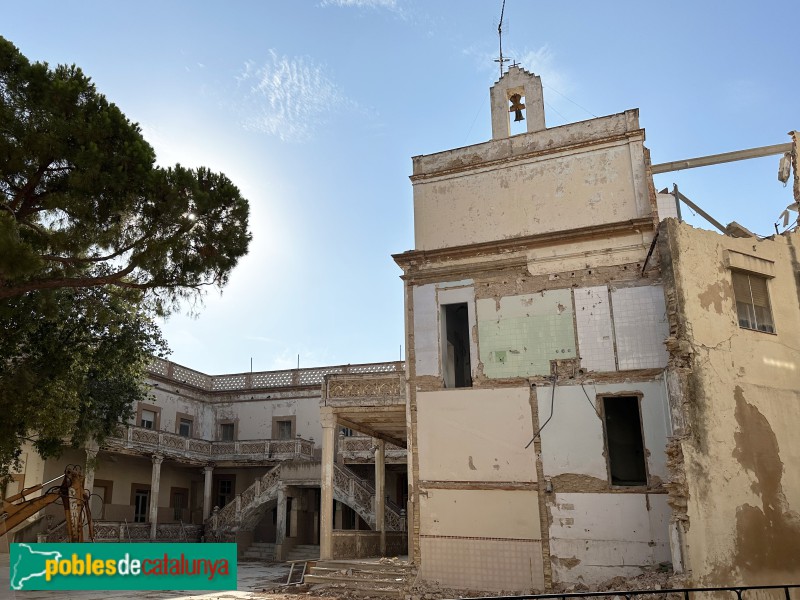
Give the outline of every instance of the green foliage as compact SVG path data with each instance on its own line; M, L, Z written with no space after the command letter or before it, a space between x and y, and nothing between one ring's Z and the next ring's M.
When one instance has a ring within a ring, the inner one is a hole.
M122 288L154 291L147 297L164 313L174 307L179 299L196 294L204 285L224 285L232 268L246 252L251 237L247 230L249 205L229 178L204 168L187 169L179 165L166 169L154 166L155 154L137 127L97 91L91 81L76 66L59 66L53 69L42 63L31 64L9 41L0 38L0 273L0 300L37 290L111 285Z
M102 95L78 67L31 63L9 42L0 36L0 406L5 417L0 422L0 469L7 470L28 438L44 456L57 453L66 442L78 446L92 437L100 441L123 419L129 418L134 401L147 397L142 381L150 356L166 351L153 317L174 310L180 300L200 294L205 285L224 286L231 271L249 247L248 204L228 177L204 168L156 167L154 151L141 135L140 129Z
M90 439L102 440L114 430L119 421L130 418L134 401L147 398L147 390L143 383L143 373L152 355L163 355L166 349L157 327L139 304L139 292L118 293L101 288L62 289L30 293L0 302L0 356L9 357L0 362L0 405L5 413L0 423L0 463L7 469L18 455L22 442L29 439L44 457L57 454L65 444L78 447Z

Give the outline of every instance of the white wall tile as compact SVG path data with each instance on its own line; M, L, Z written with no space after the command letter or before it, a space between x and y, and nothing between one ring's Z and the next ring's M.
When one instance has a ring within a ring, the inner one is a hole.
M592 371L615 371L614 343L607 285L574 289L574 296L579 348L582 368Z
M627 370L666 367L668 356L664 342L669 333L663 289L659 286L641 286L637 287L616 289L611 291L614 324L619 370Z

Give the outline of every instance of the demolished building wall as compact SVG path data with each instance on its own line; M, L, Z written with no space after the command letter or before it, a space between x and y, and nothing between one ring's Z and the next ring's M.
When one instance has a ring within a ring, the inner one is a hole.
M687 568L695 585L778 584L792 582L800 571L800 479L796 467L800 460L797 432L800 427L800 299L798 251L800 233L789 233L769 239L735 238L704 231L670 219L661 224L659 242L669 301L670 331L669 375L674 436L670 443L670 498L675 520L681 526ZM733 279L738 273L754 284L765 284L772 323L752 323L747 316L748 304L763 304L757 299L743 298Z
M646 262L658 217L637 110L607 117L498 139L479 145L414 158L415 250L395 256L405 279L411 506L414 559L420 564L420 578L453 587L520 591L551 589L554 584L603 581L617 575L634 575L670 559L665 446L669 428L663 370L667 362L665 305L657 261ZM492 89L492 96L541 96L541 81L514 66ZM640 455L632 476L614 472L632 467L611 463L609 448L632 443ZM609 447L610 415L617 411L626 440L614 433ZM507 106L493 106L493 121L508 119ZM543 114L527 115L543 123Z

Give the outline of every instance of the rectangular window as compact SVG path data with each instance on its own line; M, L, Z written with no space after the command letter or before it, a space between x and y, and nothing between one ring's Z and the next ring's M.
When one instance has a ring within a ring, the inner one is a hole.
M219 478L217 485L217 501L216 506L222 508L234 499L234 478Z
M147 522L147 517L149 506L149 501L150 489L134 489L134 522L139 523Z
M277 439L282 440L287 440L292 439L293 435L292 428L292 421L277 421Z
M176 488L172 487L171 492L170 505L173 510L173 519L176 521L186 521L188 516L188 490L185 488Z
M635 396L616 396L603 398L603 416L607 453L607 458L612 486L647 486L647 472L640 414L639 398Z
M178 422L178 435L182 435L184 437L192 437L192 419L180 419Z
M147 429L154 429L155 425L156 415L154 411L143 409L141 412L140 422L140 426Z
M732 274L734 293L736 304L739 327L770 333L775 332L769 301L767 286L767 278L749 273L733 271Z
M222 441L234 441L235 428L234 423L224 423L220 425L220 436Z
M180 418L179 421L178 434L184 437L192 437L193 420L185 418Z
M468 308L467 303L458 303L441 306L442 326L442 354L444 382L446 388L471 387L470 342Z

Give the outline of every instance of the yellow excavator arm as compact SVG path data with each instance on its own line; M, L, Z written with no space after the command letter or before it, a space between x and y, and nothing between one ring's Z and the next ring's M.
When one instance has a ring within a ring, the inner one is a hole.
M28 488L3 500L0 512L0 537L23 522L28 518L49 505L61 500L64 507L67 535L69 542L83 542L83 523L88 522L89 539L93 541L94 533L89 504L90 493L84 489L84 478L81 468L76 465L68 465L65 470L61 484L48 489L40 495L33 498L27 497L43 489L48 482Z

